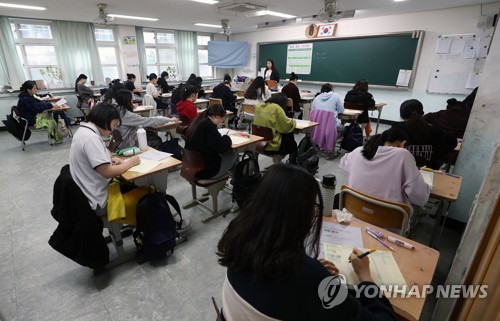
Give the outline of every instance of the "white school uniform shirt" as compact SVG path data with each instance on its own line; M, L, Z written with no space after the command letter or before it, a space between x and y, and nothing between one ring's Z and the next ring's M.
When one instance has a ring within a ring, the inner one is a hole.
M146 94L148 94L152 96L153 98L157 98L159 95L159 93L155 85L151 83L148 83L146 86Z
M265 69L264 76L264 80L270 80L270 77L272 73L272 69L267 69L266 71Z
M98 204L102 209L107 205L108 191L108 186L111 179L106 179L97 172L96 168L101 165L111 163L111 157L97 128L93 123L82 123L73 137L69 156L70 172L73 179L83 192L89 201L91 208L95 210Z
M361 152L363 147L359 147L342 157L339 167L349 173L348 185L353 188L361 192L389 201L422 206L427 203L431 190L424 180L416 165L413 155L405 149L401 148L386 146L380 146L372 160L366 159Z

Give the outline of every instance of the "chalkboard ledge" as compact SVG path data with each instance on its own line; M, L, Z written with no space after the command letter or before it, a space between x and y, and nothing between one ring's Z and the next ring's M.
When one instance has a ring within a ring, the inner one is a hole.
M353 87L355 83L341 83L325 81L311 81L299 80L299 84L322 85L326 83L329 83L337 87ZM369 87L375 89L382 89L400 91L410 91L411 89L412 88L406 87L391 86L379 85L374 85L370 84ZM280 81L280 84L284 84L284 82Z

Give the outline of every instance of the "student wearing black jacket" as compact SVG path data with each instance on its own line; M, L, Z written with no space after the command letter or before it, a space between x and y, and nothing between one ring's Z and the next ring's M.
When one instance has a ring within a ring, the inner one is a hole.
M235 108L236 97L231 90L231 85L230 81L225 80L225 81L216 86L213 90L213 92L211 96L213 98L218 98L222 100L222 105L225 110L227 110L231 111L236 115L237 111L238 111L236 107Z
M301 101L301 97L300 92L297 86L298 76L293 72L292 71L289 81L289 83L283 87L281 91L289 98L291 98L293 102L293 110L295 114L300 116L296 118L302 119L301 115L301 106L300 108Z
M208 107L205 111L197 116L188 127L186 135L186 142L185 147L186 149L200 152L203 156L205 167L202 171L197 174L197 178L212 179L217 179L225 175L234 168L238 160L238 154L234 152L231 147L232 143L230 137L226 135L222 136L217 129L224 121L226 112L221 105L216 104Z
M266 64L266 68L264 72L264 80L274 80L278 83L280 79L280 75L277 69L275 68L273 59L267 59Z
M370 122L368 114L368 108L375 106L375 101L372 95L368 91L368 82L364 79L362 79L357 81L352 90L348 91L345 97L344 102L362 104L364 108L362 114L358 116L357 120L359 124L369 124ZM365 132L367 137L369 137L371 132L371 128L368 128Z
M320 298L322 281L342 272L333 263L326 260L318 259L320 234L322 229L322 195L316 180L302 168L295 165L280 164L272 166L263 178L250 200L237 216L228 226L218 244L217 253L221 265L227 267L227 276L223 288L223 314L229 320L248 321L262 318L262 314L270 318L281 320L340 320L361 321L396 320L391 304L380 292L371 275L369 265L369 257L357 258L361 251L354 249L350 255L353 268L363 285L371 288L370 292L373 296L367 297L365 291L361 291L359 299L353 296L344 288L343 297L336 298L342 290L324 290ZM338 305L327 308L323 304L338 299ZM290 198L290 195L300 195L300 197Z
M165 71L164 70L161 74L160 78L158 79L157 84L162 90L162 93L168 93L173 90L174 90L175 86L169 86L167 80L169 76L167 72Z

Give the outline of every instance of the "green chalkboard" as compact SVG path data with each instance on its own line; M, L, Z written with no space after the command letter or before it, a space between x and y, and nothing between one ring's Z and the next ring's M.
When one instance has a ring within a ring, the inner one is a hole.
M339 83L354 83L360 79L367 79L369 83L374 85L395 86L398 75L400 69L412 70L418 46L419 38L413 38L411 34L397 34L391 35L372 36L351 38L338 38L322 40L312 40L279 43L259 44L259 61L258 70L266 65L266 60L272 57L282 79L289 78L290 74L285 74L286 69L287 49L288 44L307 43L313 43L311 74L307 75L298 75L300 79L312 81L321 81Z

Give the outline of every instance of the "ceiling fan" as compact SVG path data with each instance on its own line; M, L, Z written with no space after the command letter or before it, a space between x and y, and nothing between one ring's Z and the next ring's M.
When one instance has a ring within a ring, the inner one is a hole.
M97 24L102 24L106 25L113 24L116 18L108 16L108 13L107 4L102 4L102 3L97 5L98 9L98 16L93 22Z
M232 34L231 27L229 25L229 20L227 19L222 19L221 22L221 26L222 28L219 33L221 34L228 35L228 36Z
M350 18L354 16L356 10L345 10L339 5L338 0L325 0L325 6L318 13L315 17L318 21L328 23L335 22L343 18Z

